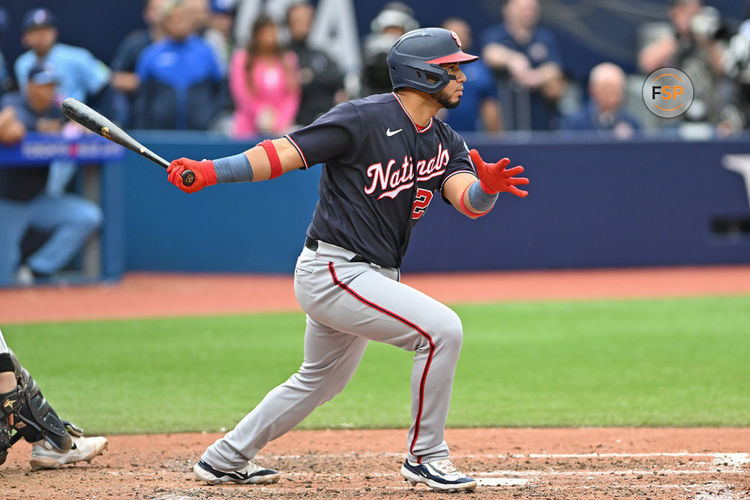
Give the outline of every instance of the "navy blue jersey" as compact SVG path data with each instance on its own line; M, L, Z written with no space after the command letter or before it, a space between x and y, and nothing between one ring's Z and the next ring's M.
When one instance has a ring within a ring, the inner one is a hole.
M307 167L324 162L319 191L319 198L307 236L346 248L381 266L399 267L407 248L412 228L425 212L436 190L441 189L448 178L459 172L475 173L464 140L447 125L434 118L421 132L406 111L396 93L387 93L342 103L306 127L291 133L287 137L297 149Z

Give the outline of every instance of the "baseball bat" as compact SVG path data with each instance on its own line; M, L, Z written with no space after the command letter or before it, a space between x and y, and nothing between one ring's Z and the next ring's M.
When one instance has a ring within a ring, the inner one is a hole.
M62 102L62 111L65 116L88 129L109 140L135 152L165 169L169 167L169 162L142 145L110 120L75 98L69 97ZM188 186L192 185L195 179L195 173L190 170L186 170L181 174L183 185Z

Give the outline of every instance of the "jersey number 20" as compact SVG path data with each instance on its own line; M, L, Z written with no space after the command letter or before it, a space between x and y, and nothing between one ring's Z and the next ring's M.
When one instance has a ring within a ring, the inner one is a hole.
M416 220L420 219L425 212L433 196L433 192L425 189L418 188L414 203L412 209L412 219Z

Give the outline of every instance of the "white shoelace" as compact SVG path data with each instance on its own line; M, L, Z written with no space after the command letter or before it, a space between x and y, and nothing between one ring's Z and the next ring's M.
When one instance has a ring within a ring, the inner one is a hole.
M252 462L248 462L248 466L240 471L249 475L250 475L260 470L262 470L266 468L257 465Z
M429 465L446 475L461 475L449 458L438 460L430 463Z

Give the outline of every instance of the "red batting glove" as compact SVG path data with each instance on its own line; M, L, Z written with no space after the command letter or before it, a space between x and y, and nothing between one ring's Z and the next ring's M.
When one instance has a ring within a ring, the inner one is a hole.
M528 195L527 191L518 189L516 185L525 185L529 184L529 179L524 177L513 177L524 172L523 166L518 166L505 170L510 163L509 158L504 158L493 164L488 164L483 161L477 150L473 149L470 152L471 159L477 170L478 176L482 189L489 194L504 192L508 192L520 197L524 197Z
M167 170L169 183L170 182L186 193L192 193L200 190L209 185L213 185L217 183L217 177L213 162L210 160L197 161L186 158L181 158L171 162ZM184 186L181 176L185 170L192 170L195 175L195 180L191 186Z

